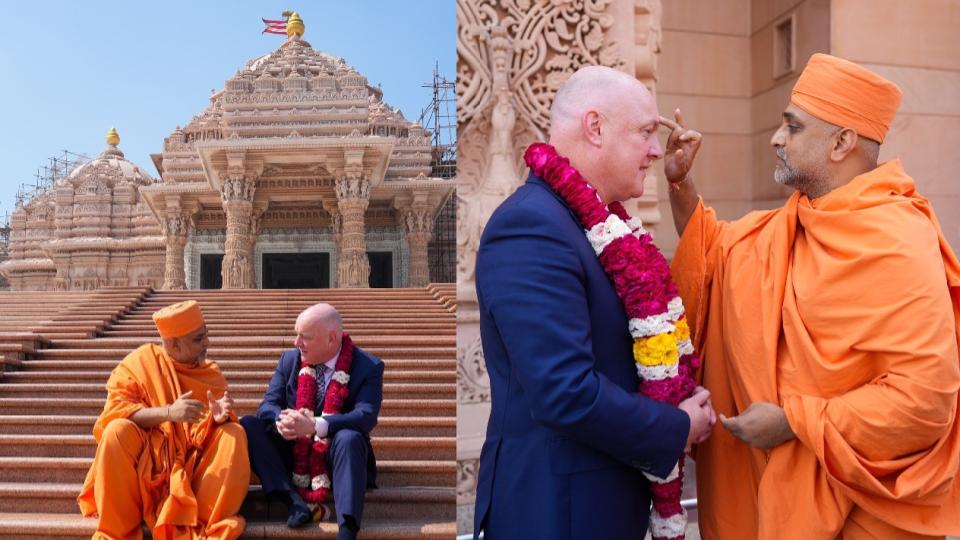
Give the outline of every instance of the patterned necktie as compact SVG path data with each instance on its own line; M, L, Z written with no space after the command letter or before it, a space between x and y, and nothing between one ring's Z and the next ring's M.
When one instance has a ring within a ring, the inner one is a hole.
M328 367L324 364L318 365L317 374L316 412L322 414L326 389L326 374Z

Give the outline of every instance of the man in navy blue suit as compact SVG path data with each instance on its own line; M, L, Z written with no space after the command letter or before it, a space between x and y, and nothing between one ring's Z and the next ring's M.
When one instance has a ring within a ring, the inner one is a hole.
M376 487L376 465L369 434L376 424L382 400L384 365L381 360L354 346L347 387L348 395L339 414L321 416L324 394L334 376L334 368L341 350L342 320L338 312L328 304L317 304L301 313L296 322L296 348L283 353L256 416L242 417L241 422L247 434L251 466L261 480L263 489L268 497L285 501L289 506L288 527L298 527L310 521L311 513L306 503L297 491L292 479L294 441L299 437L328 437L330 444L327 456L329 469L332 473L333 496L339 530L338 540L354 539L361 523L365 490L369 487ZM317 382L317 405L312 415L296 409L298 378L302 364L315 369Z
M665 478L690 445L707 438L715 420L707 391L701 388L678 408L639 396L627 316L619 298L570 207L540 178L533 175L492 214L481 239L476 270L482 344L491 384L492 408L480 460L474 534L484 530L488 540L523 539L638 539L646 533L650 502L649 484L642 472ZM605 204L641 195L647 168L664 155L657 137L659 115L651 93L635 78L609 68L589 67L576 72L558 92L552 105L550 143L596 188Z

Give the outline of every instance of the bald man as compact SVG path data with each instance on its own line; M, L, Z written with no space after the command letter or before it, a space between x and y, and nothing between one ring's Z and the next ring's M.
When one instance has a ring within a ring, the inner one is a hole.
M569 206L542 179L531 173L526 183L502 203L487 224L480 243L476 272L482 343L490 379L492 407L480 461L475 518L475 536L483 529L490 540L543 538L560 539L631 539L644 537L650 511L650 486L644 471L665 479L683 455L685 447L709 435L712 413L705 391L683 402L679 408L640 396L625 308ZM646 171L663 154L657 135L659 114L650 92L636 79L610 68L588 67L577 71L557 93L551 109L550 144L572 163L606 203L642 196Z
M296 348L283 353L256 416L245 416L240 420L248 436L251 466L260 479L267 497L285 502L289 509L287 525L292 528L333 516L328 503L332 494L339 531L338 540L354 539L361 524L365 490L376 487L376 465L369 434L377 423L382 400L384 363L356 346L344 331L340 314L330 304L317 304L303 311L295 321Z

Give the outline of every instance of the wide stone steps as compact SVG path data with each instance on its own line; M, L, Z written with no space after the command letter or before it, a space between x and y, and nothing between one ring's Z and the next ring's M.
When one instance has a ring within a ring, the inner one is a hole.
M57 483L82 483L93 461L93 457L34 457L0 457L0 482ZM384 460L378 459L377 465L378 475L378 483L381 487L400 486L415 484L424 486L447 487L455 486L456 461ZM254 476L251 483L256 486L260 481Z
M395 347L388 346L376 347L369 347L357 344L366 351L382 359L422 359L455 358L456 346L442 347L407 346ZM118 363L126 353L132 351L135 347L125 348L86 348L69 349L56 347L37 351L36 357L42 359L98 359L116 357ZM278 358L282 350L293 347L278 348L274 347L246 347L242 348L210 347L208 351L208 357L221 365L233 358L242 359L260 358L258 359ZM98 342L91 342L90 347L98 346Z
M75 398L64 400L53 400L48 397L0 397L0 415L11 415L40 414L57 416L62 415L77 415L98 414L102 412L105 400L101 398ZM391 416L421 416L434 417L456 414L456 398L446 399L384 399L381 408L380 418ZM239 416L255 414L262 398L235 399L235 411Z
M456 383L456 373L448 370L413 370L409 371L396 369L391 365L389 370L385 369L384 382L428 382L432 383L443 382ZM231 386L235 383L252 383L269 381L273 374L273 369L263 369L254 371L234 369L231 361L220 368ZM2 375L2 380L11 383L29 383L33 384L48 383L50 376L49 372L30 370L9 372ZM107 370L85 371L79 370L61 373L61 382L78 382L95 381L102 384L109 378L111 371ZM28 361L23 363L23 368L28 369L35 361ZM275 367L276 361L269 367Z
M456 325L438 324L401 323L381 323L351 324L346 331L354 338L373 335L380 336L392 336L435 335L439 332L454 331ZM280 325L244 324L235 322L228 324L207 324L207 328L210 334L222 338L237 336L285 336L289 334L292 323L288 325ZM155 330L152 324L149 328L145 325L139 328L125 324L115 326L116 329L101 332L101 336L106 338L121 337L135 337L152 336ZM71 336L61 336L66 339Z
M66 374L72 371L99 369L112 370L123 358L115 354L108 358L88 358L80 359L67 357L50 359L32 359L21 362L22 369L27 371L21 373L56 371ZM423 359L385 358L381 357L385 365L385 378L389 372L396 370L410 371L415 370L427 370L450 369L455 374L456 364L454 359L445 358ZM279 357L279 352L275 352L269 359L253 359L233 358L217 360L218 366L230 378L230 373L242 370L263 370L271 375L277 364ZM10 376L22 372L9 372L4 375Z
M414 515L434 521L438 521L448 517L453 521L455 512L456 487L435 487L421 486L387 487L367 491L364 512L364 522L408 518ZM79 516L79 509L76 499L83 483L40 483L0 482L0 512L9 513L34 512L41 507L45 512L66 514L74 512ZM281 504L269 505L260 494L259 486L251 486L250 493L245 501L241 513L252 519L272 515L278 519L286 514Z
M366 349L412 347L456 347L456 337L428 335L420 336L381 336L371 335L355 340L356 345ZM248 336L225 338L210 335L209 351L231 349L256 348L268 348L277 352L294 347L295 336ZM144 337L134 337L83 339L61 339L51 343L49 350L60 349L106 349L119 350L125 353L135 349L145 342ZM213 358L212 352L207 354Z
M391 299L387 297L375 298L385 303L372 303L370 298L365 298L338 300L331 299L327 300L345 314L354 311L371 311L375 309L383 309L385 313L417 310L425 310L431 312L445 311L442 305L432 298L421 296L398 299ZM316 302L307 301L273 300L256 296L239 295L228 300L224 299L206 301L200 298L195 298L201 303L205 316L208 311L212 314L234 306L242 308L245 312L266 311L275 311L291 313L298 313ZM162 299L152 298L138 304L136 312L141 313L160 308L181 300L177 299Z
M98 415L50 415L46 416L24 415L0 415L0 435L47 434L51 435L78 434L86 435L91 433ZM456 418L445 416L430 417L425 416L380 416L375 433L380 436L456 437Z
M412 307L408 306L397 308L384 307L382 302L368 302L364 305L343 309L337 306L348 329L351 324L383 322L436 323L450 323L450 313L443 309L427 306ZM234 323L251 324L259 323L278 324L289 324L288 330L292 331L295 320L304 307L297 306L284 309L267 309L254 299L244 304L217 306L208 306L201 303L206 322L213 324L230 324ZM139 306L117 317L116 322L120 324L132 324L145 327L152 323L152 313L169 304L164 303L153 306ZM97 314L91 314L86 317L93 317ZM251 304L257 305L254 309Z
M384 383L383 388L384 399L431 399L456 398L456 385L452 383ZM87 398L92 397L106 398L107 392L105 386L101 383L75 383L58 381L55 388L57 399ZM50 384L19 383L3 385L3 395L10 397L41 395L52 390ZM229 391L232 398L248 398L253 399L262 398L268 387L267 383L258 384L254 383L229 383ZM205 396L194 396L195 398L205 402Z
M55 437L32 434L29 435L0 435L0 457L27 457L32 456L55 457L93 457L96 447L93 435L62 435ZM376 458L387 460L455 460L456 437L388 437L380 436L374 431L371 440Z
M39 521L36 513L0 513L0 536L5 540L36 540L41 538L53 540L89 540L96 528L96 520L92 518L81 518L77 511L59 514L43 514L43 519ZM455 537L456 527L451 518L435 522L405 517L382 522L365 523L360 537L367 540L406 540L410 539L449 540ZM277 514L272 521L259 520L247 522L246 529L240 538L249 539L268 539L335 538L337 531L336 524L323 523L299 529L289 530L281 520L282 516Z

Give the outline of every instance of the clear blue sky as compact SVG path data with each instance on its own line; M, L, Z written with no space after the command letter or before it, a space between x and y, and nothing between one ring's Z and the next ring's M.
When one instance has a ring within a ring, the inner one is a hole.
M284 10L298 11L306 24L305 38L315 49L341 57L367 77L371 85L382 84L385 102L401 109L407 118L414 121L430 101L431 91L420 86L430 82L435 62L439 62L440 73L450 80L455 79L455 2L451 0L376 0L200 1L166 0L162 2L38 1L4 4L4 27L0 35L0 115L0 217L13 210L16 190L21 182L33 182L36 170L65 149L95 157L106 147L104 136L112 125L121 135L121 147L127 158L159 177L148 154L161 152L163 139L178 125L183 125L207 106L211 89L222 89L224 82L250 59L269 53L281 45L284 36L263 34L261 18L280 19Z

